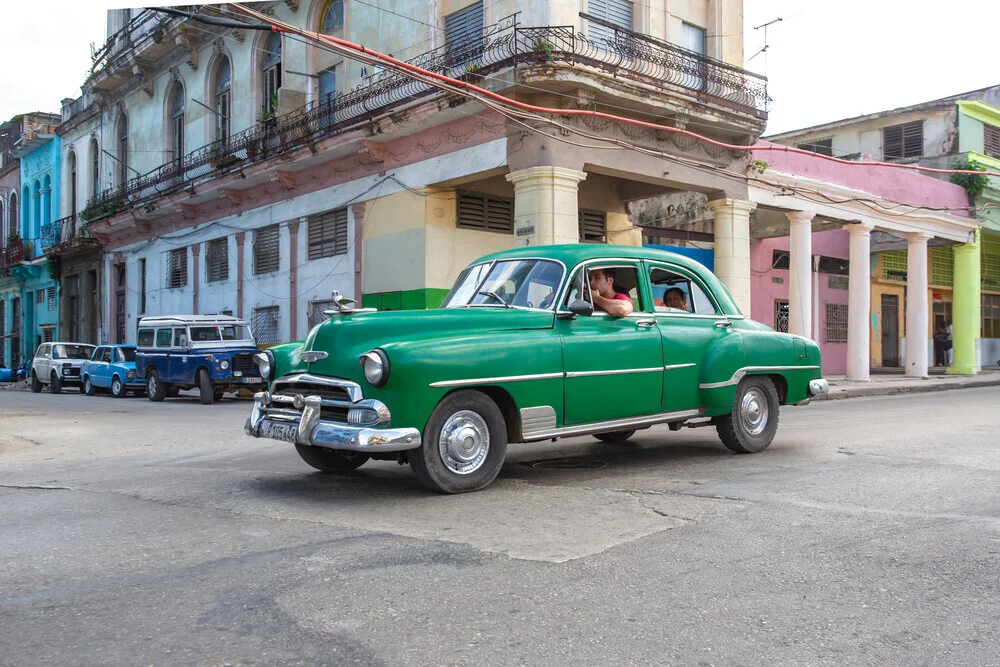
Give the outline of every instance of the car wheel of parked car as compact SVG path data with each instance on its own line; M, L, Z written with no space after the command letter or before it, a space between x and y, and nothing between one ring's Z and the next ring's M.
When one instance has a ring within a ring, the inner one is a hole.
M460 493L478 490L490 484L498 474L504 462L507 444L507 429L502 413L493 400L481 392L473 390L461 390L448 395L442 400L431 414L422 436L422 447L408 451L408 459L416 477L426 488L443 493Z
M111 387L111 393L114 398L126 398L126 391L124 385L117 375L113 377Z
M38 378L34 371L32 371L31 378L31 389L33 393L40 393L42 390L42 384Z
M772 442L778 425L779 413L779 404L778 395L772 380L762 376L748 376L741 381L737 388L733 409L731 413L715 419L717 430L721 440L726 447L736 453L754 453L762 451Z
M150 401L158 402L163 401L166 393L164 385L160 383L157 372L153 369L147 377L147 395Z
M320 447L304 445L295 445L296 450L304 462L318 470L326 472L340 473L352 471L360 467L370 459L368 455L360 452L342 451L332 450Z
M81 394L84 394L85 392L85 388L82 382L78 385L78 389Z
M214 387L213 386L208 372L204 369L200 369L198 372L197 382L199 390L201 404L205 405L209 405L213 403L215 399Z
M50 392L53 394L57 394L61 393L62 383L60 379L57 374L53 372L50 379Z
M82 385L84 393L88 396L94 396L96 393L95 389L92 384L89 376L86 376Z
M593 436L602 442L611 443L618 443L626 441L636 433L635 429L627 430L596 434Z

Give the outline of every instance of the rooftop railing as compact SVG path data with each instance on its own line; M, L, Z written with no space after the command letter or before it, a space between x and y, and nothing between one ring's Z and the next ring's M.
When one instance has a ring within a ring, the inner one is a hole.
M155 32L158 27L170 20L170 16L151 10L147 9L142 11L133 18L120 30L109 37L107 41L92 57L93 62L91 72L95 74L110 67L114 67L123 59L127 57L130 51Z

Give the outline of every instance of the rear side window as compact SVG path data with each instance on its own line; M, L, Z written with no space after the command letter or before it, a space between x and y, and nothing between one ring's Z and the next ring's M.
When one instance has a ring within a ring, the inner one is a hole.
M156 346L169 348L171 346L172 334L172 329L156 329Z
M137 344L140 347L152 347L154 343L154 329L139 329L138 333Z
M717 310L707 295L697 283L684 276L674 272L659 268L652 268L650 275L650 280L655 312L709 314L716 314Z

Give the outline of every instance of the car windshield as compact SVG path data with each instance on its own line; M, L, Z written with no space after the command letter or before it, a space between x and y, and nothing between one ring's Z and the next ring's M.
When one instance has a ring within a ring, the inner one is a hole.
M224 325L220 327L222 340L226 341L235 340L247 340L249 339L246 332L246 327L242 325Z
M135 348L118 348L116 353L116 357L117 361L122 362L134 362L135 360L136 352Z
M192 326L190 329L190 339L193 343L197 342L216 341L221 340L221 336L219 331L219 327L215 326Z
M53 347L52 359L76 359L83 360L90 359L94 348L91 346L75 345L57 345Z
M547 260L528 259L524 260L503 260L469 267L460 274L453 288L443 303L442 308L451 308L469 306L519 307L548 309L552 307L564 271L560 264Z

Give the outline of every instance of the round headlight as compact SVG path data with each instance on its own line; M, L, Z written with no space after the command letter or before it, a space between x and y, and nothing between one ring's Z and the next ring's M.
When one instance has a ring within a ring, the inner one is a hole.
M227 360L223 359L220 363L220 368L223 370L228 370L230 366L230 362Z
M384 351L376 349L362 356L358 361L363 365L365 377L369 384L377 388L384 386L388 380L389 374L389 363L388 358Z
M127 379L132 381L135 377L135 372L132 370L127 370L126 375Z
M256 354L254 358L260 371L261 376L265 382L270 383L273 379L274 359L272 354L268 349L262 353Z

